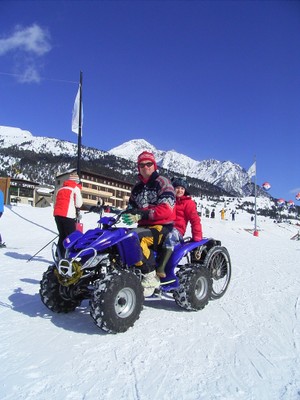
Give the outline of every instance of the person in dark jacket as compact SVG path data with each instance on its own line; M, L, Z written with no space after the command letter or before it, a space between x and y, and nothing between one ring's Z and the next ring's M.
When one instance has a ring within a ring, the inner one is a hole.
M83 201L81 194L81 187L79 184L79 176L75 173L70 174L69 179L64 182L62 187L57 191L55 203L54 208L54 213L53 213L59 234L58 249L60 253L60 257L64 257L65 251L63 244L63 240L70 234L76 230L76 221L77 211L82 207Z
M159 286L160 282L156 275L156 262L153 251L157 249L162 243L167 234L172 230L175 218L174 208L175 204L175 194L173 186L168 178L159 175L155 158L151 152L145 151L138 156L139 181L132 189L127 212L122 218L124 223L130 225L137 222L139 226L135 229L139 237L143 256L142 260L136 265L140 267L143 275L142 284L144 288L144 294L146 297L152 295L155 289Z

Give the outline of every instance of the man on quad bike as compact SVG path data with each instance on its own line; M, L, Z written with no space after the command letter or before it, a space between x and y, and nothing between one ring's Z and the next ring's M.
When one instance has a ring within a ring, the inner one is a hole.
M139 181L132 189L126 214L123 214L122 221L128 225L138 222L138 226L135 230L139 236L143 257L141 261L135 265L141 268L143 276L142 282L145 297L151 296L155 290L160 285L160 281L156 274L156 263L154 255L154 251L163 243L164 239L173 228L175 217L175 192L173 186L168 178L159 175L155 158L151 152L145 151L138 156L138 161Z

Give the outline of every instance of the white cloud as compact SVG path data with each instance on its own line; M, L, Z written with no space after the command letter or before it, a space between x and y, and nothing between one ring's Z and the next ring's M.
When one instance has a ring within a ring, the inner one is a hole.
M35 66L33 66L27 65L20 75L19 80L22 83L39 82L40 80L39 72L37 70Z
M0 39L0 55L4 54L10 51L21 50L26 52L30 52L39 56L51 51L50 36L47 30L43 30L42 28L35 24L31 26L23 29L19 26L16 29L12 36L5 38Z
M19 81L23 83L36 82L40 82L40 66L39 62L42 56L49 52L52 48L50 40L50 35L48 30L42 28L36 24L30 26L25 28L18 26L16 27L14 33L10 36L0 38L0 56L12 53L14 57L14 60L18 60L17 64L13 68L18 71L17 77Z

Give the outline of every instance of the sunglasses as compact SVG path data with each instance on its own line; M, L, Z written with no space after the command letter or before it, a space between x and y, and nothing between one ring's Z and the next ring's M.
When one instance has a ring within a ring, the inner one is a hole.
M139 167L142 168L146 167L151 168L149 167L153 166L154 163L152 162L148 162L144 163L139 163Z

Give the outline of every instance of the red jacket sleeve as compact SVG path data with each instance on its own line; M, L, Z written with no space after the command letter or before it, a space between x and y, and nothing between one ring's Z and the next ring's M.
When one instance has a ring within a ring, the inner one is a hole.
M190 222L191 225L192 237L194 241L199 241L203 238L201 220L199 215L198 214L195 202L191 199L188 203L187 209L186 210L188 214L188 218Z

